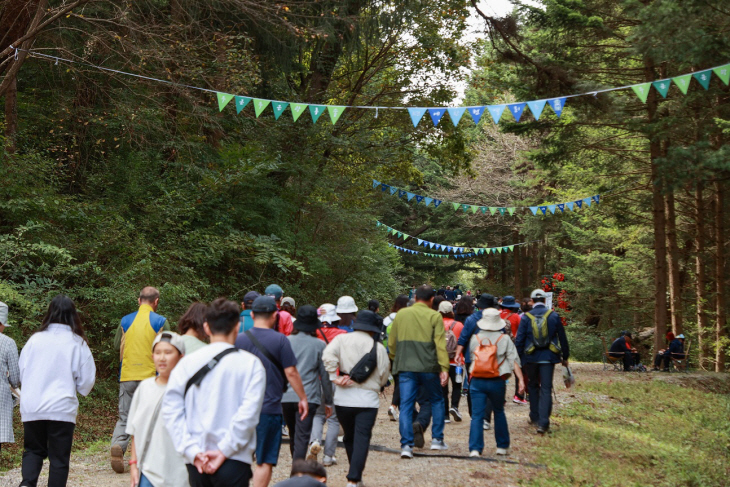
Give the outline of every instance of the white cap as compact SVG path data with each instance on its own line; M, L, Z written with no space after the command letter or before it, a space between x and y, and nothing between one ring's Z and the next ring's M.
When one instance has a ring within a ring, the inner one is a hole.
M338 299L336 310L337 313L355 313L359 310L354 300L351 296L343 296Z
M440 303L438 307L438 312L444 314L452 313L453 311L453 306L450 302L445 300Z
M283 305L287 303L291 305L294 308L296 308L295 301L292 297L283 297L280 304Z
M6 326L11 326L7 324L8 320L8 309L9 311L8 305L2 302L0 302L0 324Z
M337 322L341 320L340 316L337 315L335 309L335 305L327 303L322 304L318 310L319 318L320 322L324 322L331 323Z
M152 345L152 351L154 351L155 346L162 341L168 342L178 350L181 354L185 355L185 347L184 342L181 336L174 332L167 331L163 331L157 335Z
M545 298L547 297L546 292L541 289L536 289L534 290L533 290L530 296L532 299L537 298Z

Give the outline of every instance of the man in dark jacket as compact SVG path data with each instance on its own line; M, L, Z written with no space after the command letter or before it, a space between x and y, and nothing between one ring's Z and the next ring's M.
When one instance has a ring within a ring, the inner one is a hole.
M633 366L636 365L634 359L634 355L630 340L631 340L632 336L630 332L626 331L621 334L623 335L614 341L609 349L609 356L622 359L625 372L631 371Z
M670 343L668 351L663 356L664 367L664 371L669 371L669 365L672 358L677 359L684 359L686 356L684 352L684 344L685 338L683 334L680 334Z
M556 364L561 363L567 368L569 356L569 347L562 321L557 313L550 310L545 306L546 296L544 291L537 289L531 293L533 309L522 317L515 340L515 344L523 366L523 370L526 375L530 399L530 423L536 425L538 434L544 434L549 430L552 407L552 393L554 369ZM533 320L531 316L539 323L545 320L549 345L541 348L534 346L537 342L533 334Z

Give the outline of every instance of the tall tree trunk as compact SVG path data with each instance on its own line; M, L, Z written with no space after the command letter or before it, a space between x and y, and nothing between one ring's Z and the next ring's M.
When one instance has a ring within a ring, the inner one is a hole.
M517 290L518 294L515 298L520 298L524 296L528 286L529 286L529 276L531 265L532 255L531 249L529 244L524 246L520 246L522 253L523 258L522 263L522 270L520 282L520 289Z
M507 258L506 253L502 252L500 254L500 283L503 287L506 285L507 277ZM503 246L507 243L505 237L501 237L501 246Z
M695 269L696 273L695 284L696 309L698 328L698 339L699 361L700 367L706 370L708 366L707 330L708 326L707 319L706 306L707 300L705 295L706 291L706 284L704 255L705 251L705 239L704 218L703 197L704 183L700 181L697 185L695 191L695 220L696 224L695 239L696 254L695 259Z
M669 270L669 281L672 331L677 335L683 332L682 307L682 293L680 280L679 257L679 250L677 240L675 203L675 197L673 192L669 192L665 197L666 225L666 240Z
M723 339L725 335L726 314L725 309L725 264L724 247L725 243L724 238L724 189L722 181L716 180L714 184L716 195L715 220L716 270L715 268L716 280L716 337L716 345L715 368L715 372L724 372L725 368L725 355Z
M514 275L514 287L513 296L520 296L522 264L521 246L516 246L518 247L514 247L513 254L514 267L513 271ZM519 242L519 235L517 231L513 231L512 236L514 242Z
M496 256L492 253L491 252L488 256L488 279L496 282L497 278L496 273L495 262Z

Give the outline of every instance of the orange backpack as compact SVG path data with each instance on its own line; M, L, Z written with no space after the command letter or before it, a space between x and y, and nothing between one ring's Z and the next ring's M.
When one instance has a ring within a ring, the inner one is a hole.
M487 379L500 377L499 369L504 360L498 364L497 359L498 342L506 335L502 334L493 344L486 337L487 345L477 338L479 345L474 352L472 363L471 376L477 378L482 378Z

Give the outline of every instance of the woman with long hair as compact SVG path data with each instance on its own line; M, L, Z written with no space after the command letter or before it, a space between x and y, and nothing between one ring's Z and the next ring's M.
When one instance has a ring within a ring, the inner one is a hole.
M61 487L66 485L69 471L70 456L79 402L76 394L88 395L94 385L96 369L76 307L68 296L58 295L52 301L39 329L27 342L21 353L19 362L22 397L20 408L24 429L24 451L22 461L22 485L36 486L45 457L50 459L48 487Z
M383 342L387 350L388 344L388 338L392 324L399 310L407 307L410 300L407 295L401 294L395 300L391 312L383 321L383 326L386 330ZM392 422L397 422L399 415L400 397L398 377L393 377L394 383L392 402L388 410L388 414Z
M208 344L204 342L207 338L203 325L206 320L207 305L203 303L197 302L192 304L178 322L178 332L182 337L185 348L185 354L189 355Z

